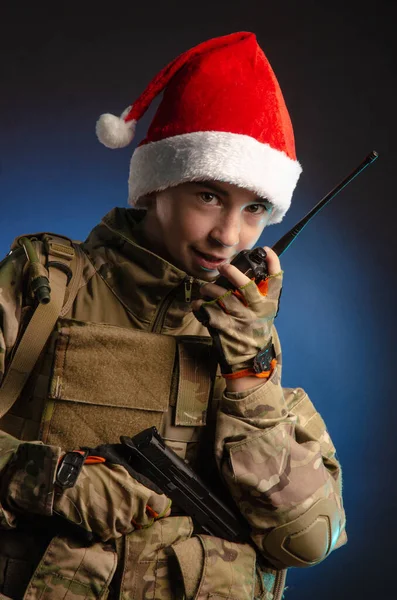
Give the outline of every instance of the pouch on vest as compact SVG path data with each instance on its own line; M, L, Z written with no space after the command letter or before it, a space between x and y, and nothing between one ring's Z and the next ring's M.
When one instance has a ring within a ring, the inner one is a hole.
M193 529L191 519L187 517L170 517L158 521L150 528L134 532L126 537L126 544L121 596L128 598L160 598L164 600L174 600L180 598L203 600L209 598L227 600L250 600L254 597L256 556L254 548L246 544L236 544L211 536L191 537Z
M253 600L255 589L255 577L256 553L252 546L245 544L236 544L216 537L205 535L200 535L183 542L173 545L172 549L177 558L184 582L185 593L187 600L206 600L210 598L214 600Z
M193 532L192 520L188 517L170 517L156 521L150 528L135 531L125 537L124 566L123 570L120 597L125 598L161 598L161 600L173 600L183 597L182 588L180 594L175 595L181 585L180 574L173 571L171 558L175 559L170 549L173 545L188 540Z
M161 429L162 420L168 408L176 345L173 337L114 326L60 319L56 335L53 366L50 378L48 398L42 419L41 438L44 442L60 446L65 450L84 445L92 447L101 444L118 442L120 435L132 436L146 428L153 425Z

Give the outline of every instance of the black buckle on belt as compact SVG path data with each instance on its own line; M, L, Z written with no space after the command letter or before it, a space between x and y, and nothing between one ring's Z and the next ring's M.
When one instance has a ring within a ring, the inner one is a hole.
M271 365L271 361L276 357L275 349L271 338L267 345L259 351L254 360L253 368L254 372L258 374L260 373L269 371Z
M76 451L72 451L65 454L58 468L55 484L64 489L70 488L74 486L86 459L88 451L81 453Z

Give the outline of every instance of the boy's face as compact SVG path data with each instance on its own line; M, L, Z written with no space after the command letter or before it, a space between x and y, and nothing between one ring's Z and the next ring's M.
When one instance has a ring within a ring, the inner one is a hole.
M196 278L210 282L219 275L217 268L221 262L212 260L208 261L199 254L200 252L230 262L241 250L252 248L260 236L270 217L272 208L270 202L263 198L259 198L255 193L228 183L208 181L185 183L155 194L153 198L153 204L149 209L145 218L144 229L146 236L150 243L150 249L175 266Z

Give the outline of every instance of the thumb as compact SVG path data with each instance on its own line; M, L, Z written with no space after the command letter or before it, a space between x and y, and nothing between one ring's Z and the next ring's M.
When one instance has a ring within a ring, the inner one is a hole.
M169 516L171 513L171 506L172 502L166 495L153 492L149 497L147 501L146 510L150 516L156 519Z

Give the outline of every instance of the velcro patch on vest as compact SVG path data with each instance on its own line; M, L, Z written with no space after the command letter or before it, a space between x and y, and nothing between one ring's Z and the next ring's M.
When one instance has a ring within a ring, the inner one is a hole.
M131 436L150 426L159 428L168 409L171 380L175 358L176 343L173 337L114 326L61 319L59 323L52 374L50 380L49 397L53 400L47 406L42 425L43 434L42 439L68 450L74 444L92 446L102 443L117 443L121 434Z
M214 370L212 348L212 343L210 338L202 338L198 336L180 336L178 340L179 376L175 418L175 425L188 426L204 426L206 422L208 404L211 392L213 378L212 375Z

